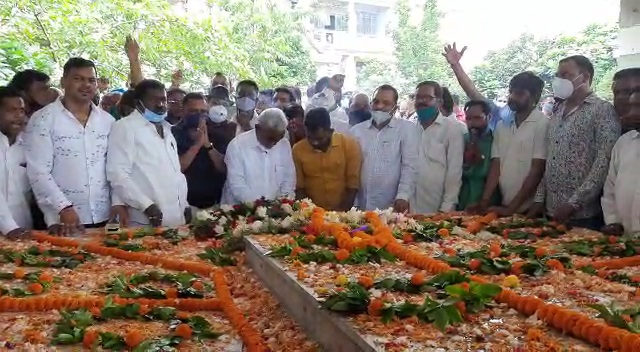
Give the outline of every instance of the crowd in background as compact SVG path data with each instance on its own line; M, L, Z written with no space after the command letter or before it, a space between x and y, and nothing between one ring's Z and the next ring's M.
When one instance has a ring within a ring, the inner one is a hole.
M98 78L94 62L81 58L70 58L63 68L62 91L51 87L49 75L33 70L19 71L7 87L0 87L0 233L12 239L27 236L33 228L68 236L115 221L122 226L177 226L191 222L194 212L228 204L283 197L308 198L327 210L346 211L354 207L365 210L393 208L396 212L429 213L463 210L472 213L523 214L531 217L548 216L559 222L618 235L640 233L640 185L636 176L640 160L640 68L621 69L612 80L613 104L595 95L591 88L595 68L586 56L570 56L559 61L551 97L543 97L544 81L533 72L522 72L510 79L508 100L504 105L485 99L459 63L465 51L448 45L442 54L469 100L464 104L436 81L416 82L415 91L403 100L394 86L381 84L370 96L359 92L350 96L346 107L341 106L344 75L326 76L307 89L305 98L298 88L285 86L263 90L251 79L231 84L224 73L215 73L206 92L187 92L180 87L181 74L177 71L169 88L157 80L143 78L137 43L128 37L125 49L131 65L130 88L110 90L108 81Z

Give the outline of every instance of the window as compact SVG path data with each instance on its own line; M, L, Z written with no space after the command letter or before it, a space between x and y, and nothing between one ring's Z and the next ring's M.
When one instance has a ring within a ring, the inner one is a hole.
M348 16L345 14L333 14L335 15L321 16L314 16L311 21L315 28L320 29L339 31L348 31Z
M378 14L370 12L359 11L357 14L357 33L360 35L369 35L373 36L378 34Z

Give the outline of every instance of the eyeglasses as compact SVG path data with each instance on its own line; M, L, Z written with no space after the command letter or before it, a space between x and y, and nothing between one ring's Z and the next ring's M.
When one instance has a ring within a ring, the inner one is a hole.
M181 101L177 100L169 100L168 103L171 104L181 104Z

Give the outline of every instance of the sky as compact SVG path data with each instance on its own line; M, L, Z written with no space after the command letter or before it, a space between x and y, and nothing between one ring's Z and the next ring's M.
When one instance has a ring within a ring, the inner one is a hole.
M439 0L439 8L444 14L441 24L440 36L447 43L457 42L459 48L466 45L468 48L461 64L469 68L481 63L484 56L489 51L505 47L512 40L527 32L539 37L553 37L562 33L573 34L579 32L591 23L612 24L618 22L620 7L620 0L533 0L529 1L519 0Z

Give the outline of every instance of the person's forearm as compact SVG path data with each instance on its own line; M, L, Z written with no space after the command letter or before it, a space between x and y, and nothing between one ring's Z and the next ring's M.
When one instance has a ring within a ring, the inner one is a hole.
M179 158L181 169L182 172L187 171L186 170L191 164L193 162L201 147L199 145L195 145L186 150L188 151L179 157Z
M216 170L221 173L225 173L226 171L226 166L224 162L224 155L219 152L214 148L210 149L212 150L208 150L208 155L209 157L212 161Z
M452 69L460 85L469 98L473 100L485 100L485 97L480 93L471 79L462 67L460 63L455 64L450 66Z
M342 198L341 205L343 211L347 211L351 209L353 207L358 190L349 188L350 189L346 189L344 194Z
M143 80L143 76L141 67L140 58L138 57L130 57L129 60L130 67L131 81L132 85L134 86L136 85Z
M540 170L538 169L536 170L531 170L525 179L521 188L517 194L514 198L508 205L508 210L513 213L517 213L522 205L529 199L535 195L537 189L544 174L544 169Z
M295 194L296 199L299 200L301 200L309 197L307 195L305 189L296 189Z
M486 202L490 201L497 188L499 183L500 171L500 160L496 158L491 161L491 164L485 185L485 187L481 201Z

